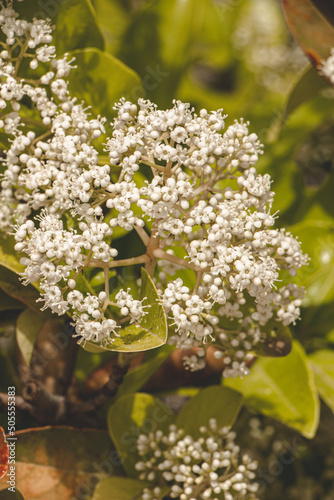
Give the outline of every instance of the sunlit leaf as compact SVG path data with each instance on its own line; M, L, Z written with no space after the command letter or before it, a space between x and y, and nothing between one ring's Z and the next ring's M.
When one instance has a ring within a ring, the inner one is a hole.
M219 427L232 426L241 408L243 397L239 392L224 386L212 386L202 390L187 402L178 415L175 422L178 427L184 429L185 433L189 434L195 438L200 436L199 428L208 424L210 418L215 418Z
M103 480L99 484L94 492L92 500L105 500L109 499L126 500L132 500L135 498L140 498L140 494L144 488L150 486L150 483L134 479L119 477L114 476Z
M89 341L82 347L90 352L96 353L104 350L128 352L135 352L143 351L155 348L165 344L167 337L167 321L161 301L154 284L151 278L143 267L141 273L142 279L140 297L143 301L143 305L146 309L147 313L142 318L140 324L133 324L126 327L119 331L119 337L115 337L114 341L109 345L102 347Z
M140 460L137 450L137 438L140 433L147 434L158 429L167 429L168 425L173 421L174 417L172 411L158 399L148 394L141 393L122 395L109 409L107 421L110 435L122 459L122 464L128 475L137 479L139 473L135 468L136 462Z
M258 359L252 368L250 375L242 379L228 379L224 382L227 386L235 389L242 393L245 399L245 404L259 412L274 418L295 429L308 438L314 437L319 421L319 402L314 380L313 372L309 366L305 352L299 343L295 341L291 353L286 357L277 359L265 358Z
M18 345L25 360L28 366L29 366L35 342L36 341L41 328L45 320L43 316L40 312L38 313L30 309L27 309L19 315L16 326L16 337Z
M5 235L2 232L0 235L0 265L5 267L15 273L20 274L24 271L25 267L20 263L20 259L17 253L14 249L15 242L13 237Z
M334 351L328 349L324 350L320 350L308 356L311 362L312 368L314 372L315 379L315 383L320 394L322 398L326 403L332 410L334 413Z

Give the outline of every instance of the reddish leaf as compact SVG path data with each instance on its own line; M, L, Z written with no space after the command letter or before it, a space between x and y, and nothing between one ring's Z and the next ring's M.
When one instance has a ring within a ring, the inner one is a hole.
M283 9L288 27L294 37L307 55L315 65L319 65L322 59L328 59L331 47L334 47L334 8L333 3L326 0L282 0Z
M9 453L9 449L8 444L6 440L4 431L2 427L0 427L0 479L4 477L6 474L8 470Z
M24 497L30 500L71 500L75 498L90 498L99 480L112 474L120 474L119 460L106 432L98 430L77 429L65 426L55 427L47 427L30 429L16 432L16 486L22 493ZM0 490L8 487L4 478L0 483Z

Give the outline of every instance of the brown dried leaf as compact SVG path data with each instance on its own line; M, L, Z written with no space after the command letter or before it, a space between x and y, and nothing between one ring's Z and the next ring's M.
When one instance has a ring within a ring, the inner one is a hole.
M330 50L334 45L334 8L333 3L326 0L282 0L283 9L288 27L292 34L295 38L306 54L316 66L320 64L322 59L327 59L330 54Z
M106 431L79 429L64 426L56 427L49 426L42 428L36 428L16 432L16 487L20 489L23 495L30 500L70 500L83 497L85 495L91 496L98 481L97 475L120 474L119 460ZM0 482L0 490L8 488L4 477Z

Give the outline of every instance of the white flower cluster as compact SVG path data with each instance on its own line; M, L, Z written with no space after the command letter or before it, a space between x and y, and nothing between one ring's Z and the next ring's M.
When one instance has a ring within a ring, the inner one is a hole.
M47 47L51 37L48 23L19 21L12 9L1 9L0 14L1 27L10 39L20 39L2 57L2 85L8 89L13 77L15 92L7 95L3 117L7 133L13 136L5 156L0 198L2 230L7 229L16 219L15 249L26 254L23 260L26 282L39 281L46 307L58 314L69 313L76 322L76 334L84 343L88 340L110 345L121 332L120 327L132 322L138 324L147 312L131 290L119 287L109 293L110 270L143 263L155 281L169 322L171 334L170 342L182 347L205 347L213 343L217 348L216 356L224 359L226 377L248 374L246 362L257 343L265 340L267 323L274 321L277 326L293 323L299 316L302 292L293 283L277 288L286 270L294 277L297 269L308 261L296 239L283 229L273 229L271 181L269 175L258 175L254 167L262 150L257 135L248 131L248 122L236 121L225 129L225 116L221 110L196 114L189 104L176 101L171 109L161 110L147 100L139 99L137 105L122 99L115 107L117 115L112 124L112 137L105 142L110 161L106 162L94 145L94 140L104 133L104 119L91 119L83 106L70 97L65 79L71 67L66 57L57 61L53 50L47 52L54 69L32 84L24 82L15 72L24 47L32 61L39 60L35 48L41 42ZM138 232L146 252L127 259L119 259L112 240L114 228ZM45 127L43 132L27 131L23 103L28 98L36 105L39 121ZM88 281L98 267L104 276L103 289L93 290ZM193 357L185 360L190 370L203 368L203 348L197 362ZM25 221L33 212L38 214L31 220Z
M329 79L332 84L334 84L334 48L331 48L331 52L329 57L325 60L322 60L321 63L320 69L321 73Z
M256 495L259 485L255 482L257 465L247 454L241 455L239 446L234 443L235 435L228 427L218 428L216 419L210 419L208 427L200 427L201 436L197 439L185 434L183 430L171 424L167 436L160 430L148 435L139 435L137 443L138 452L142 460L136 463L136 468L140 473L140 479L154 482L160 485L150 488L145 488L142 493L141 500L159 500L166 496L166 486L171 487L167 495L171 498L177 498L181 500L222 500L257 499Z
M89 145L91 140L100 136L105 120L89 119L87 111L69 96L68 84L65 80L73 67L66 54L61 58L55 59L55 47L50 44L52 40L50 24L44 20L35 20L31 23L18 19L18 14L10 7L0 9L0 27L6 38L6 50L0 51L0 127L10 136L8 149L3 164L5 169L1 182L0 205L1 203L0 230L5 231L9 229L14 221L22 222L35 210L48 206L51 213L61 213L73 207L73 197L80 196L82 200L87 199L86 179L79 176L88 163L91 167L89 176L94 177L96 186L103 181L102 169L97 167L97 151ZM26 79L20 75L20 66L25 59L29 59L32 76L38 67L37 77ZM45 63L39 68L39 62Z

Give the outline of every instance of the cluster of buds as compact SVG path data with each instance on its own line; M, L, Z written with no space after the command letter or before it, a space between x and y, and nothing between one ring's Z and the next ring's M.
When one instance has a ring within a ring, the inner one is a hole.
M160 429L147 435L139 435L137 443L138 452L142 460L136 463L136 468L140 473L140 479L160 485L143 489L141 500L160 500L166 496L166 488L170 488L168 494L169 498L177 498L181 500L204 500L208 499L219 500L256 500L259 484L255 481L257 465L247 454L241 454L239 446L234 443L235 433L227 427L219 428L215 419L210 419L208 427L200 427L200 437L196 439L189 435L185 435L184 431L171 424L169 432L166 436Z

